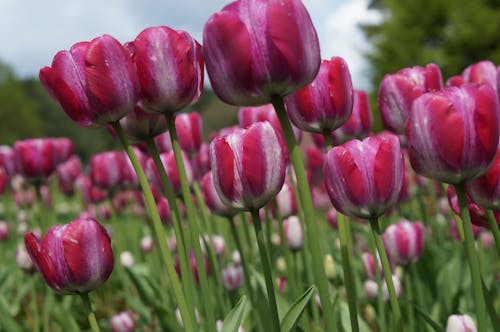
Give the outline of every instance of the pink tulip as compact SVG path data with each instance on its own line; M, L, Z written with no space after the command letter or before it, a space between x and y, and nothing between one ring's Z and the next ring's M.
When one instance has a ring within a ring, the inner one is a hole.
M281 218L286 218L297 213L297 204L294 192L290 181L285 178L285 181L282 188L275 198L275 206L273 205L272 207L278 210L279 214Z
M292 123L299 128L305 131L321 133L327 132L329 133L338 128L346 122L352 113L353 101L353 88L351 78L347 64L341 57L332 57L331 60L322 60L318 74L314 80L306 87L286 97L285 102L288 115Z
M87 42L80 42L73 45L69 51L61 51L56 54L50 67L41 68L39 76L41 83L71 119L81 126L98 126L116 122L132 110L139 96L139 83L135 68L128 51L115 39L107 34Z
M303 232L301 222L297 216L292 216L282 221L283 225L284 231L287 241L290 250L295 251L302 249L304 240L303 239Z
M205 143L202 143L198 152L192 157L191 161L191 165L193 169L194 175L197 180L201 180L205 174L211 170L209 148L209 144Z
M65 161L57 151L57 147L54 140L50 138L39 138L35 139L28 139L15 142L14 147L14 156L16 164L16 168L18 173L28 179L37 180L47 178L56 170L58 164Z
M462 76L464 83L472 83L485 84L490 85L498 94L497 69L494 64L490 61L486 60L487 61L480 61L469 66L463 71Z
M386 228L382 236L383 242L386 249L389 260L394 263L403 265L418 260L422 253L424 245L424 228L422 222L411 222L402 218L397 224L392 224Z
M74 155L65 162L57 167L57 175L58 179L59 187L63 193L68 194L73 193L74 186L77 178L79 177L82 172L82 165L80 160L78 156Z
M466 315L452 315L448 317L446 328L445 332L477 332L477 329L473 319L468 315L464 314Z
M25 245L21 244L19 244L16 248L15 258L17 266L24 271L29 272L33 272L34 270L34 266L32 261L26 249Z
M0 221L0 241L4 241L8 239L10 233L10 229L9 224L5 221Z
M230 291L234 291L242 287L244 283L244 279L243 268L240 266L228 266L228 267L222 270L221 277L225 288Z
M376 274L377 268L375 265L375 259L373 254L369 252L364 252L361 257L363 266L363 269L365 273L367 278L371 280L375 280L376 278ZM377 254L376 259L379 273L382 275L382 267L379 256Z
M141 238L140 243L140 247L142 252L144 253L148 253L152 251L154 245L154 241L152 237L148 235Z
M283 151L278 141L278 136L272 126L267 122L258 122L245 129L239 129L228 135L214 139L210 146L210 151L212 170L215 186L223 203L242 210L258 209L266 204L277 195L283 185L285 174L285 159Z
M153 138L160 134L164 133L167 129L167 125L165 117L160 114L149 113L144 111L140 106L136 105L127 115L120 120L120 124L124 133L131 143L144 142L148 139Z
M0 167L3 168L7 175L10 177L16 174L16 167L15 154L13 148L10 147L6 145L1 145L0 148Z
M382 122L385 128L398 134L403 134L405 123L412 110L412 105L415 99L427 92L440 90L442 87L442 79L440 70L438 66L434 64L428 64L425 68L418 66L410 68L405 68L394 74L386 74L381 83L378 94L378 106L380 111Z
M466 190L472 200L473 201L485 209L500 210L500 153L497 152L493 163L484 175L476 179L466 183Z
M110 325L112 332L133 332L136 327L136 322L138 315L129 311L123 311L112 316L110 320Z
M353 106L351 115L344 124L332 132L331 137L334 145L339 145L349 140L357 138L360 139L366 137L372 129L373 123L373 117L367 93L362 90L354 90Z
M59 294L67 294L86 293L96 288L107 280L113 269L114 261L110 238L104 228L95 219L77 219L64 226L56 225L51 227L42 242L31 232L26 234L24 238L26 247L33 262L47 284Z
M367 219L379 217L396 204L403 184L404 170L404 162L397 136L387 133L383 133L378 135L369 137L362 141L353 140L332 149L327 153L324 170L325 184L332 203L337 210L345 215Z
M177 195L181 195L181 186L180 179L178 171L175 160L174 151L169 152L160 154L160 158L167 175L168 180L173 190ZM160 176L152 158L149 158L146 163L146 173L151 182L159 188L163 188L161 181ZM187 155L183 151L182 156L185 168L188 184L191 185L193 178L193 172Z
M223 203L215 187L212 172L207 172L203 178L202 182L202 186L204 202L212 213L223 216L231 217L237 214L237 210Z
M187 153L198 152L201 146L203 133L202 130L202 119L199 113L195 112L190 113L181 113L175 116L175 125L178 136L179 142L181 149Z
M466 193L466 198L467 206L469 211L472 224L482 227L488 228L490 227L487 219L488 217L485 210L480 206L475 203L470 197L468 193ZM454 186L448 186L447 195L449 204L454 214L461 218L461 213L459 205L458 200ZM496 220L499 225L500 223L500 211L494 211L493 213Z
M100 188L114 191L120 188L129 188L134 187L138 184L138 180L128 158L126 153L123 151L106 151L92 156L90 163L90 174L93 185Z
M493 161L498 148L500 115L498 97L493 89L487 85L478 85L466 84L459 87L450 87L437 92L427 93L416 99L406 125L406 134L408 138L408 149L411 165L416 172L427 177L448 183L456 184L479 177L486 172Z
M172 145L169 132L165 132L165 133L159 135L155 137L155 143L160 154L161 153L168 152L172 150Z
M379 291L377 283L373 280L366 280L364 284L364 289L366 294L369 299L376 299ZM392 275L393 282L397 298L401 295L402 289L401 283L399 277L396 275ZM382 282L382 297L385 301L389 301L389 294L386 282Z
M203 37L203 51L212 87L220 99L232 105L259 105L270 102L273 96L285 96L304 87L314 79L320 64L319 42L311 19L304 5L298 0L278 0L264 1L238 0L227 5L219 12L211 16L204 26Z
M148 111L161 113L178 111L196 102L201 96L203 89L203 60L201 52L201 45L185 31L177 31L165 26L147 28L142 31L128 47L132 52L134 61L136 65L141 88L141 106Z

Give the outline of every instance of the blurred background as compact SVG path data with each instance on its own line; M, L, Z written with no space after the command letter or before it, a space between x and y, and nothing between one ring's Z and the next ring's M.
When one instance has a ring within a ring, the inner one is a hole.
M90 39L103 34L110 34L122 42L132 40L146 27L160 25L187 31L201 43L203 26L208 17L230 2L221 0L185 0L181 2L168 0L107 0L68 1L62 0L0 0L0 103L0 144L10 144L19 139L44 136L66 136L73 140L81 157L85 160L93 153L118 147L105 129L84 129L74 124L50 98L38 81L38 71L44 66L50 65L53 57L59 50L68 49L76 42ZM370 94L375 121L375 130L380 129L376 103L378 85L385 73L393 73L405 67L435 63L440 66L445 80L450 76L459 73L470 64L486 59L500 65L500 0L325 0L304 0L317 29L323 59L341 55L348 63L355 88L367 90ZM204 132L207 137L212 131L235 123L237 114L235 108L219 101L211 92L207 76L206 87L202 100L190 109L200 112L204 120Z

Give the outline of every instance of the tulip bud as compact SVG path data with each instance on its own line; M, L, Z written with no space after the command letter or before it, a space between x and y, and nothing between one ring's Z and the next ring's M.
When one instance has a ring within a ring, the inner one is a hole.
M375 280L376 274L376 269L374 256L372 253L368 252L364 252L362 255L362 262L364 271L368 279L373 280ZM378 269L379 273L382 273L382 267L379 256L377 254L377 261Z
M378 106L380 111L382 122L385 128L398 134L403 134L406 120L411 112L413 101L424 93L429 91L440 90L442 87L442 80L439 67L433 64L429 64L425 68L418 66L411 68L405 68L394 74L387 74L381 82L378 94Z
M14 176L16 172L16 166L15 155L14 150L10 147L6 145L0 145L0 167L3 168L7 175L10 177Z
M0 221L0 241L4 241L8 239L10 233L10 229L9 224L5 221Z
M346 62L340 57L332 57L331 60L322 60L319 71L314 80L306 87L290 95L285 98L286 109L292 123L299 128L305 131L321 133L326 132L331 132L339 127L347 121L351 114L353 103L353 90L350 73Z
M210 146L210 151L212 170L215 186L222 201L226 204L241 210L258 209L266 204L277 195L283 185L285 174L285 160L283 151L279 143L276 132L268 122L258 122L245 129L239 129L228 135L214 139Z
M133 256L131 252L129 251L124 251L120 253L120 260L122 265L126 268L132 268L134 265L135 261Z
M178 195L182 195L180 179L175 159L174 151L169 152L160 154L160 159L167 175L167 178L174 192ZM146 173L149 179L158 187L164 189L157 169L153 159L149 158L146 164ZM185 168L188 184L191 185L193 178L193 172L189 160L184 152L182 152L182 156Z
M110 320L110 324L112 332L133 332L136 327L137 314L135 314L129 311L124 311L119 313L112 316Z
M499 104L498 97L493 88L487 85L478 85L466 84L459 87L449 87L437 92L427 93L415 100L406 127L406 134L408 138L408 149L411 165L416 172L427 177L448 183L455 184L476 178L482 175L486 172L493 161L497 150L499 138Z
M448 317L446 328L445 332L477 332L477 329L475 324L472 318L468 315L464 314L465 315L452 315Z
M338 225L337 212L335 209L336 208L332 208L330 209L329 209L326 215L326 219L329 225L334 229L338 229Z
M212 15L206 23L203 32L203 52L209 77L214 91L219 98L227 103L235 105L258 105L270 102L273 96L285 96L302 88L313 80L320 64L319 42L311 18L300 0L256 2L245 0L238 0L229 4L219 12Z
M291 216L283 221L284 232L286 236L288 245L292 251L297 251L301 249L303 245L303 234L301 222L297 216Z
M285 218L297 213L297 205L294 192L290 182L286 178L282 188L275 198L276 206L282 219Z
M56 100L68 116L79 125L88 127L103 125L117 121L133 109L139 96L139 87L137 73L128 51L115 39L107 34L87 42L82 42L74 44L69 51L61 51L56 54L50 67L41 68L39 76L41 83L52 97Z
M150 236L144 236L142 239L141 237L140 246L143 253L148 253L152 251L154 243L153 238Z
M169 132L166 132L157 136L156 136L154 140L156 145L159 152L160 153L164 153L173 150Z
M209 144L203 142L200 147L199 151L191 158L191 163L195 177L198 181L201 180L204 175L211 170L210 159L209 148Z
M18 173L27 179L35 179L48 178L56 169L59 163L59 161L54 143L51 138L39 138L35 139L29 139L16 141L14 145L14 156L16 165L16 169Z
M480 61L469 66L462 72L463 83L469 83L486 84L491 86L494 90L498 92L497 81L497 69L494 64L490 61Z
M402 218L397 224L393 224L386 228L382 236L389 260L396 264L407 264L416 261L420 256L422 254L424 242L424 233L423 235L424 228L421 222L410 222Z
M232 261L235 266L237 266L241 265L241 256L239 252L240 251L235 250L235 252L234 250L231 256L232 260Z
M325 274L329 280L333 280L336 278L337 274L336 268L335 267L335 263L331 254L327 254L325 257L324 262L324 266Z
M114 261L110 238L105 229L95 219L77 219L64 226L56 225L51 227L41 243L32 232L26 234L24 238L27 250L35 266L48 285L60 294L75 294L88 292L96 288L107 280L113 269Z
M176 115L175 119L175 123L176 131L178 135L179 144L182 150L187 153L191 153L199 151L202 143L202 138L203 134L202 129L202 119L200 114L196 112L190 113L181 113Z
M377 298L378 292L378 287L376 282L372 280L366 280L364 284L364 289L366 294L369 299L373 299ZM392 275L392 279L393 281L396 294L396 298L400 296L402 291L402 288L400 280L396 275ZM389 294L386 282L382 281L382 294L384 301L390 300L389 299Z
M203 60L201 52L201 45L186 32L182 31L177 31L165 26L145 28L130 45L139 77L141 89L141 103L147 111L157 112L161 113L178 111L198 101L203 91Z
M378 217L396 204L403 184L404 170L404 162L397 136L387 133L383 133L366 139L362 141L353 140L332 149L327 153L324 169L325 184L332 203L337 210L345 215L367 219Z
M244 282L244 278L243 269L241 266L230 266L222 270L221 276L224 286L227 290L232 291L236 290L242 287Z

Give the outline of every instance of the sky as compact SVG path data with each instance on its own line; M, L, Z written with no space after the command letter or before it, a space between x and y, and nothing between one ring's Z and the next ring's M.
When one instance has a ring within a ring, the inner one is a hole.
M103 34L109 34L123 42L132 40L144 29L151 26L165 25L173 28L187 31L201 43L203 26L210 16L224 7L231 0L50 0L0 0L0 59L12 67L17 75L23 78L37 76L40 68L51 64L53 56L60 50L68 49L76 42L92 39ZM378 12L367 9L368 0L302 0L311 16L319 36L322 59L328 59L334 56L341 56L347 61L355 88L368 89L369 83L366 75L367 65L362 56L362 52L370 46L357 26L361 22L376 22L381 19Z

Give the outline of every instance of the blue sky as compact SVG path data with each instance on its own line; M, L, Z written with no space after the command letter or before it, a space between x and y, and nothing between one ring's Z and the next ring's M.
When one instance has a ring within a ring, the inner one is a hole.
M203 26L208 17L231 1L225 0L95 0L2 0L0 6L0 59L12 66L16 74L22 77L37 76L40 68L51 63L53 57L60 49L67 49L76 42L90 39L103 34L110 34L122 42L133 40L140 31L149 26L163 25L188 31L200 42ZM319 35L322 57L327 59L333 56L342 56L348 62L355 88L369 88L366 78L366 65L361 56L361 51L369 46L356 26L358 22L372 22L380 18L379 14L366 9L368 0L302 0L309 11Z

